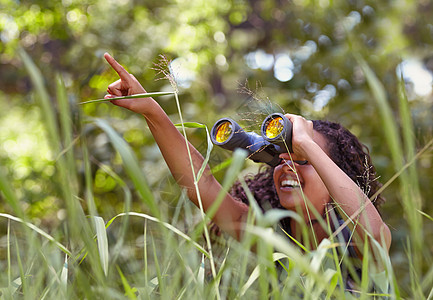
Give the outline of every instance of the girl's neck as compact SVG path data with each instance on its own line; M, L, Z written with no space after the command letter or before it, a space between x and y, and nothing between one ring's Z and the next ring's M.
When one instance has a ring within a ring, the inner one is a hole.
M310 219L306 218L304 221L305 223L301 226L293 217L290 221L290 227L292 235L295 239L305 246L309 245L308 249L316 249L317 247L324 238L328 238L330 236L327 232L319 222L319 220L315 219ZM325 208L323 213L321 216L322 220L326 223L326 217L327 209ZM306 230L302 230L303 227Z

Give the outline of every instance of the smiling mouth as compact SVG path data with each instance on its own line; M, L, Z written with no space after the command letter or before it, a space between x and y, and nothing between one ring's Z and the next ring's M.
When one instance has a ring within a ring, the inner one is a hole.
M284 180L282 181L280 186L283 188L298 188L300 187L300 183L296 180L291 180L292 179L288 180Z

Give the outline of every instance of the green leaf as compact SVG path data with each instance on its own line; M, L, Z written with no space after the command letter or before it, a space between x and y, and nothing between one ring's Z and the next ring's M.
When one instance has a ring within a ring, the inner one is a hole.
M194 122L187 122L183 123L183 126L187 128L203 128L201 129L207 128L206 125L200 123ZM178 123L176 124L173 125L177 127L182 127L182 123Z
M154 264L157 276L158 283L159 285L159 289L161 293L162 296L164 295L163 292L166 292L164 288L164 284L162 275L161 268L157 254L156 245L155 246L155 241L156 240L152 239L152 243L154 260ZM166 298L165 297L161 297L164 298Z
M239 293L237 298L242 298L246 292L257 279L260 275L260 267L261 266L257 265L252 272L246 283L243 285ZM288 256L282 253L273 253L273 261L277 261L282 259L284 258L288 258Z
M403 167L403 156L401 142L399 138L398 129L396 124L394 121L394 117L388 100L386 95L386 91L383 85L369 66L362 56L355 53L355 57L365 75L374 99L377 105L381 118L385 140L388 144L389 150L397 171Z
M104 131L108 136L112 144L121 156L125 170L128 175L132 180L136 189L144 202L149 208L153 215L158 216L160 215L159 210L155 202L155 200L142 170L139 166L140 165L133 151L126 141L105 121L101 119L94 119L94 123Z
M74 155L73 146L77 140L73 140L73 123L71 117L71 112L68 98L66 88L61 76L57 73L56 80L56 94L58 106L59 113L58 115L61 126L61 130L63 139L63 148L62 152L58 155L57 160L60 155L66 154L66 158L67 174L72 187L75 187L75 191L77 188L77 174Z
M0 213L0 217L2 217L21 223L25 225L31 229L44 237L55 244L57 247L70 256L72 256L72 253L64 246L56 240L50 235L44 231L40 229L34 225L21 219L8 214Z
M417 210L420 214L426 217L430 220L433 221L433 217L432 217L429 215L419 210Z
M205 269L205 257L203 253L202 255L202 260L197 273L197 278L198 286L202 288L204 287Z
M296 219L300 221L301 221L301 219L299 215L295 212L281 209L272 209L267 211L266 211L261 221L264 222L260 225L265 226L271 226L277 223L282 219L288 217Z
M17 277L16 279L11 282L10 290L11 288L11 294L14 295L18 289L22 286L22 281L21 277Z
M98 249L102 267L104 271L105 276L107 276L108 272L108 263L109 259L108 244L106 229L104 221L101 217L94 216L93 218L95 223L96 235L98 243Z
M207 152L201 167L196 176L197 183L199 181L206 167L210 157L210 154L213 148L213 144L211 140L209 132L207 127L203 124L195 122L186 122L182 123L174 124L176 127L191 128L197 128L206 129L207 143Z
M14 213L18 215L19 217L24 218L24 214L22 209L19 203L18 197L16 195L15 191L12 187L12 185L3 173L4 169L0 167L0 192L4 195L3 199L13 208Z
M119 274L121 278L122 284L125 290L125 294L128 298L129 299L137 299L136 294L135 296L136 289L131 287L127 281L125 277L119 267L117 265L117 269Z
M38 67L34 63L28 54L21 48L19 48L18 53L23 63L26 68L36 92L37 97L36 97L42 110L43 120L45 122L45 126L48 132L48 136L50 141L52 150L57 154L59 150L60 142L59 133L57 123L55 110L51 101L48 93L43 81L43 76Z
M212 168L211 171L214 174L229 167L231 165L232 161L232 159L234 158L230 157L229 158L217 165Z
M63 288L66 290L67 286L68 272L69 267L68 264L68 255L65 255L65 259L64 262L60 276L60 280Z
M172 225L168 223L162 221L157 218L150 216L146 214L133 212L130 212L126 213L122 213L117 215L111 219L107 222L106 227L109 227L114 220L118 217L123 216L136 216L162 224L162 225L189 242L191 242L194 246L197 249L208 257L209 257L209 253L204 248L194 241L187 235Z
M234 182L239 174L247 156L247 151L243 149L238 148L233 152L233 156L232 163L227 171L222 184L222 188L219 193L217 197L208 210L207 214L209 218L212 218L217 211L219 207L224 199L227 192Z
M211 140L209 132L207 128L208 127L205 127L206 131L207 143L207 149L205 158L200 169L197 174L197 182L199 181L207 165L210 158L210 155L213 148L213 144Z
M155 277L149 281L147 285L148 285L148 287L145 291L148 295L152 293L154 289L158 287L159 285L158 277Z
M365 233L364 240L364 246L363 253L362 268L361 289L361 295L360 299L366 299L366 293L368 292L369 278L369 268L368 270L369 264L369 246L368 239L369 237Z

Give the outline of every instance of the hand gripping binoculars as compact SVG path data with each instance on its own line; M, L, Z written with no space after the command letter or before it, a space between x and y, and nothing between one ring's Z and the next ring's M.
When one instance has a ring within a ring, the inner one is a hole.
M218 120L213 126L211 130L211 139L214 144L228 150L233 151L237 148L241 148L247 150L249 154L248 158L256 162L265 163L272 167L277 166L280 162L279 154L283 153L292 152L292 124L282 113L273 113L266 117L261 126L261 136L253 132L246 132L233 120L229 118L223 118Z

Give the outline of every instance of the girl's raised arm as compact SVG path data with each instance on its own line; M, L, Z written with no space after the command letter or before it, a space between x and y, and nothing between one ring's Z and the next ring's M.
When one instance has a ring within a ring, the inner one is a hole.
M202 156L190 143L186 143L184 136L177 129L157 102L152 98L138 98L136 99L129 99L113 100L112 103L143 115L146 120L150 130L172 174L179 185L187 189L188 196L195 205L199 206L194 179L188 152L188 147L191 155L194 169L194 174L197 174L202 165L204 160ZM219 227L238 239L240 238L243 226L248 210L248 205L236 200L227 193L222 203L213 218L213 220ZM118 74L120 79L108 86L106 99L117 97L142 93L147 93L134 76L130 74L112 57L107 52L104 56L107 61ZM198 183L198 188L205 213L208 210L216 198L221 189L221 185L217 181L212 175L208 166Z
M334 202L344 211L346 215L358 220L362 226L356 226L356 230L360 238L364 239L365 234L364 230L367 230L380 245L384 241L386 249L389 249L391 242L391 234L389 228L383 221L378 211L368 197L350 177L338 167L318 144L313 139L313 123L304 119L300 116L286 114L286 116L293 124L293 137L292 144L294 153L311 163L321 178Z

